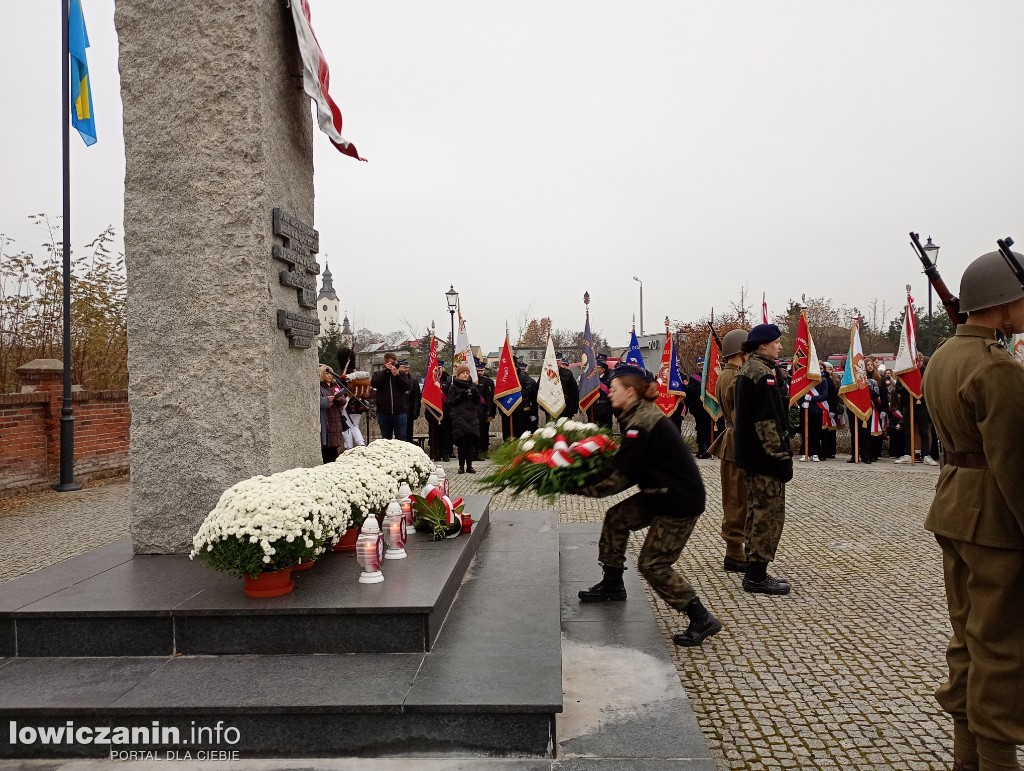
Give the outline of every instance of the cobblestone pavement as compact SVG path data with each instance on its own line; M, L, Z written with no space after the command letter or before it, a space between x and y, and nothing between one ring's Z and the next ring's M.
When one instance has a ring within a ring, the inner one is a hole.
M938 546L921 527L937 474L935 468L895 466L887 462L861 467L834 461L796 468L795 480L787 488L787 521L774 571L792 581L793 593L779 599L743 593L738 575L722 572L721 507L717 460L699 462L708 490L708 507L678 565L725 624L725 630L696 650L672 646L670 637L686 620L648 592L648 596L682 681L721 769L949 769L952 729L931 695L944 676L943 649L948 636ZM0 580L5 580L127 535L128 482L120 479L73 494L44 493L0 500ZM599 522L612 501L566 496L556 502L563 522ZM492 503L494 509L553 508L535 497L500 494ZM457 475L455 464L447 464L455 493L477 492L479 476ZM635 555L642 539L635 535L630 547ZM594 580L601 577L595 554Z

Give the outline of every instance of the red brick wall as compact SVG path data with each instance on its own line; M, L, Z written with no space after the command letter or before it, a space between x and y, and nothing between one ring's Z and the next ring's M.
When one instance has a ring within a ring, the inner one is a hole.
M50 390L30 393L0 394L0 495L48 486L59 481L61 393ZM72 393L75 441L75 481L82 481L92 478L127 473L129 465L130 414L126 390L118 391L76 392Z

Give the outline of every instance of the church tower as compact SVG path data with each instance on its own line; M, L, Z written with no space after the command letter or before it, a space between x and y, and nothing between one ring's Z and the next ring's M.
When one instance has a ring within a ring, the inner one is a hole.
M342 323L342 327L340 336L341 344L347 347L352 348L354 344L354 334L351 329L349 319L346 313Z
M326 335L330 330L332 326L337 330L340 326L339 299L333 285L333 277L328 265L325 261L325 268L322 280L322 286L317 299L317 310L320 323L320 336Z

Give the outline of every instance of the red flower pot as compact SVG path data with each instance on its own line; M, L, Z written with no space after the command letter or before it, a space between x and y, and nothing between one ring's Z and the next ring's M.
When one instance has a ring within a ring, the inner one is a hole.
M315 560L307 560L297 564L292 567L292 572L299 572L308 570L312 568L315 564Z
M244 590L246 595L250 597L263 598L280 596L290 593L294 587L294 583L291 579L292 566L278 570L265 572L258 574L254 577L244 575Z
M332 547L332 551L337 552L355 552L356 548L356 543L359 533L359 529L354 527L348 529L342 536L336 545Z

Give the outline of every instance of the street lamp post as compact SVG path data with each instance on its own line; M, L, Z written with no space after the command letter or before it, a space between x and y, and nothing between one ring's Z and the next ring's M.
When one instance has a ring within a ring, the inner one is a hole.
M454 320L455 314L458 308L459 298L458 292L454 290L453 285L450 285L449 291L445 293L448 307L451 317L451 332L452 358L454 363L455 347L455 333Z
M637 276L633 276L633 280L637 281L640 285L640 317L641 337L645 336L644 335L643 314L643 283Z
M933 343L933 328L934 324L932 304L932 286L930 280L928 283L928 316L929 320L928 327L928 348L929 356L934 352ZM937 266L938 254L940 247L932 242L930 235L926 243L922 248L931 260L933 264Z

